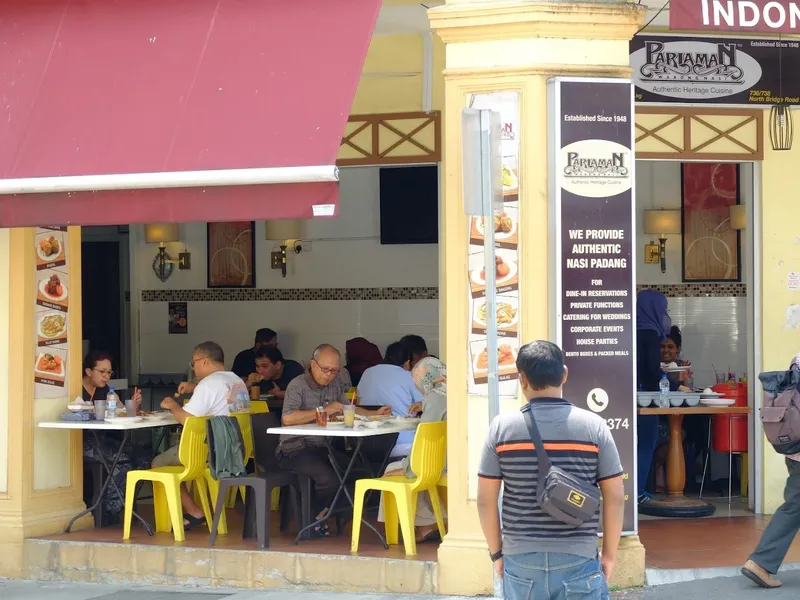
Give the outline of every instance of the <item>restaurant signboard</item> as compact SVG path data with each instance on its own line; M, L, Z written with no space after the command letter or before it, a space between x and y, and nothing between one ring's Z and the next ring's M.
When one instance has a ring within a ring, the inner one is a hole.
M706 103L740 105L770 105L778 103L800 104L800 81L795 77L785 75L800 72L800 42L791 40L708 38L639 34L630 42L630 62L636 102L671 103Z
M69 273L68 233L66 227L55 226L34 229L36 283L34 316L35 326L34 398L58 398L68 395L67 374L69 299L68 279Z
M468 271L470 298L469 348L470 366L469 394L476 396L488 396L487 318L487 310L484 259L484 234L486 225L494 228L496 270L495 275L499 395L507 397L518 396L516 358L519 347L519 314L520 310L519 291L520 281L518 252L520 196L519 165L520 134L519 123L519 93L512 90L472 95L469 108L494 110L500 115L501 127L502 183L503 196L502 209L496 211L492 223L480 216L470 216L469 221Z
M670 0L669 13L669 26L671 30L712 30L721 31L777 34L782 33L795 34L800 33L800 2L793 0Z
M551 222L552 279L555 283L553 335L564 351L569 375L563 394L575 404L597 413L609 426L622 460L625 495L624 532L636 532L636 427L634 318L635 310L635 279L633 259L634 211L633 93L629 80L555 78L548 82Z

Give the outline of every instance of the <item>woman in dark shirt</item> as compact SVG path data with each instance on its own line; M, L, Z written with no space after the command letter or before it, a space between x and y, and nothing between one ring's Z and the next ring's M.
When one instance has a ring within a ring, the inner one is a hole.
M666 297L659 292L650 289L639 292L637 299L637 386L640 391L651 392L658 392L663 372L661 368L661 342L666 339L671 326L671 321L667 309L668 303ZM645 490L658 438L658 416L640 414L637 418L637 466L638 486L637 490L639 505L651 499ZM670 389L675 392L678 388L678 383L670 381Z
M95 350L89 352L84 360L84 367L82 396L85 401L96 401L105 400L109 391L108 383L113 375L111 357L107 353ZM107 431L99 432L99 436L84 435L83 444L84 463L100 463L100 451L109 463L112 457L116 455L123 438L122 432ZM136 469L146 469L150 467L148 457L124 450L114 472L114 478L121 491L125 494L125 484L128 471ZM106 491L102 501L103 519L104 526L120 523L124 505L110 486ZM137 387L130 398L141 402L141 391ZM91 498L86 498L87 504L91 504ZM90 481L90 477L85 477L85 481ZM102 447L98 448L98 439Z

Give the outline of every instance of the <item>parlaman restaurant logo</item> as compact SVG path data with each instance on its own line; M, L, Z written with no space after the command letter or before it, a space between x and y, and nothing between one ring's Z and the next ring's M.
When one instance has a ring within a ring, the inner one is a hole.
M568 192L581 196L596 198L608 197L622 193L630 189L632 185L632 152L621 144L604 140L583 140L568 145L561 149L562 166L561 187Z
M761 79L762 69L758 61L741 50L736 43L699 41L695 40L672 41L662 40L644 40L644 46L631 54L631 64L636 86L652 93L684 99L720 98L745 91L754 86Z

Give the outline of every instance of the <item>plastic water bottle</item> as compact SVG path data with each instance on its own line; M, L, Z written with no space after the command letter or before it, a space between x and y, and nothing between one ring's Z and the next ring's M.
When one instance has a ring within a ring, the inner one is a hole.
M113 418L117 417L117 409L119 401L119 397L115 391L113 387L109 387L109 391L106 398L106 418Z
M659 383L659 391L660 393L658 403L660 408L668 408L670 405L669 395L670 389L670 384L667 375L663 374L661 379Z

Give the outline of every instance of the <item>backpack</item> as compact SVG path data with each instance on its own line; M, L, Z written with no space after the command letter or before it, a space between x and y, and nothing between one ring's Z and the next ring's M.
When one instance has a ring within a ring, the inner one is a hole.
M794 361L789 370L785 371L766 372L759 375L764 391L764 395L760 412L760 417L766 437L778 453L785 455L800 453L800 369Z

